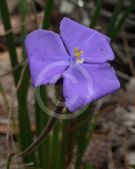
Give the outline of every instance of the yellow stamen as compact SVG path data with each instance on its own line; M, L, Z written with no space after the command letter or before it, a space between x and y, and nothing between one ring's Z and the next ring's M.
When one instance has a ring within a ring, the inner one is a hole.
M80 52L78 48L74 48L74 54L75 56L80 58L80 57L83 53L83 51L81 49Z

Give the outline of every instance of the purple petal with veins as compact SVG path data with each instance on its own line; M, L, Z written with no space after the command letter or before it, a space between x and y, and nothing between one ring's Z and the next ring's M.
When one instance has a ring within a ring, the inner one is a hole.
M110 38L100 33L95 30L88 28L70 19L65 17L61 22L60 27L60 35L50 31L40 29L34 31L27 36L25 42L26 49L29 61L30 70L32 81L33 86L36 87L42 85L50 84L54 84L61 78L63 78L63 95L65 98L65 104L71 112L77 111L93 101L99 98L109 94L115 91L120 88L120 83L116 76L115 71L110 65L107 61L114 60L114 54L110 46Z

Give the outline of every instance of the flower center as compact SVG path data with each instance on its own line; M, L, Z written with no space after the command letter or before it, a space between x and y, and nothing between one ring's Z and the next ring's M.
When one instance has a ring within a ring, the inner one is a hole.
M74 52L76 63L79 64L84 62L84 58L80 56L83 54L83 50L80 50L80 52L78 48L74 48Z

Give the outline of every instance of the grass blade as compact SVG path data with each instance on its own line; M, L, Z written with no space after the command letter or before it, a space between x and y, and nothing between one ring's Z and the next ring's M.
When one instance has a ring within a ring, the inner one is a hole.
M132 0L132 1L125 11L124 12L120 19L113 32L111 38L114 40L119 32L121 28L128 16L135 7L135 0Z
M21 21L22 23L26 23L27 9L27 4L26 0L23 0L19 1L19 8L21 19ZM22 58L25 59L26 53L25 55L24 41L26 35L26 31L25 24L22 24L21 27L21 38L20 38L22 49Z
M94 168L91 164L87 164L85 167L85 169L94 169Z
M46 4L44 17L43 22L42 28L44 29L48 29L50 25L51 21L51 17L54 3L54 0L47 0Z
M50 136L48 136L48 137L42 145L40 145L38 153L39 155L40 167L45 168L47 169L49 165L48 165L49 163L50 149L49 145L50 147ZM36 115L36 119L37 135L39 135L40 134L44 127L47 123L48 119L48 115L46 114L45 113L38 104L36 100L35 109ZM44 29L48 29L50 24L52 11L53 9L53 0L47 0L47 4L46 4L44 17L42 27ZM44 100L44 104L48 107L48 104L47 91L45 87L40 87L40 91L42 92L40 92L43 102Z
M18 102L19 100L18 108L19 112L18 112L20 131L20 136L21 150L23 151L25 149L32 143L33 139L33 138L30 125L29 116L27 108L27 97L29 85L30 76L29 71L28 64L24 73L24 75L20 86L20 90L18 90ZM19 3L19 9L21 18L21 22L24 23L25 23L26 19L27 11L27 4L26 0L21 0ZM24 40L26 35L26 30L25 25L26 24L22 24L21 29L21 37L20 37L22 49L22 58L23 60L26 59L26 56L24 44ZM33 161L35 163L36 163L35 161L34 154L32 154L27 157L23 158L24 162L28 162Z
M10 58L11 63L12 67L13 68L18 65L18 60L16 51L16 47L13 34L11 31L10 34L9 32L6 36L7 40L7 45L9 50ZM10 20L9 13L7 5L6 0L1 0L0 3L0 9L2 18L5 31L7 31L11 29L11 25ZM13 73L15 83L17 86L18 78L20 73L17 68Z
M119 14L123 5L123 0L118 0L113 13L110 21L106 30L106 32L110 37L114 29L115 25L116 22Z
M68 136L68 128L69 120L66 120L62 122L62 131L61 146L60 156L61 162L61 169L65 169L66 167L66 160L67 150Z
M68 142L69 124L69 120L65 120L64 122L64 119L61 123L59 122L58 126L54 129L53 138L53 148L54 146L52 153L53 154L54 154L53 162L51 163L53 163L53 167L51 168L56 169L60 169L58 168L65 169L67 166L67 152ZM65 113L69 113L67 109Z
M50 146L49 148L50 144L50 136L48 136L46 140L40 145L38 150L39 158L39 167L45 168L47 169L49 162ZM37 136L39 136L39 135L42 131L47 123L49 118L47 114L42 110L37 101L37 99L35 105L36 121L36 128ZM42 86L41 88L40 86L40 92L43 103L44 101L45 106L49 107L48 106L48 101L47 97L46 88Z
M97 3L96 8L94 12L93 16L91 20L90 26L91 28L95 28L97 21L100 15L100 11L102 7L103 3L103 0L98 0Z
M62 169L61 166L60 151L61 147L60 142L60 137L59 133L60 135L60 130L61 126L60 122L56 122L58 123L56 124L53 130L53 141L52 148L53 146L52 151L52 158L51 156L52 160L53 167L51 168L55 169L57 169L61 168Z
M82 157L86 148L87 145L89 141L89 130L90 120L89 116L90 118L92 115L91 108L91 104L84 113L78 117L76 124L82 123L84 121L86 122L78 128L80 129L77 129L77 136L76 136L78 148L77 153L77 159L75 165L75 169L80 169L82 165ZM86 119L88 119L89 117L89 120ZM76 130L75 131L76 133Z
M27 94L29 86L30 75L29 74L28 64L27 64L25 69L23 73L22 75L21 73L22 79L22 80L18 89L17 95L18 101L18 111L19 125L20 133L19 138L21 149L22 151L28 147L32 142L32 133L31 131L29 117L27 107ZM29 162L34 161L34 155L32 154L33 155L28 155L30 156L23 158L24 162Z
M21 146L21 150L25 149L32 141L32 135L31 133L29 120L27 112L27 105L26 107L27 102L26 99L28 86L29 80L28 73L28 69L26 69L21 76L22 80L20 86L20 87L17 93L18 103L19 104L18 107L19 125L20 131L20 136L19 138ZM16 47L13 34L12 32L11 32L6 35L7 40L7 44L9 51L12 68L16 67L18 64L18 60L16 51ZM5 31L7 31L11 29L11 26L9 14L7 5L6 0L2 0L1 2L0 0L0 9ZM15 69L13 72L13 74L16 87L17 86L19 82L20 73L20 69ZM29 162L33 160L33 158L34 157L30 156L24 160L26 161L24 162Z

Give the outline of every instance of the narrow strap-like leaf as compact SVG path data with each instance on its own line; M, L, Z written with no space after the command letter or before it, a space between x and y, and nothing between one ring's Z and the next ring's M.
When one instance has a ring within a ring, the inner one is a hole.
M117 19L123 5L123 0L118 0L116 6L115 4L115 8L114 11L112 15L109 23L106 30L106 33L111 36L111 35L113 32Z
M26 100L27 96L27 91L29 84L29 80L28 67L24 70L22 67L22 72L24 73L21 73L21 67L18 66L18 60L16 50L16 45L14 40L14 36L12 32L10 32L6 34L7 42L7 44L9 51L10 56L11 64L13 70L13 74L16 87L17 87L19 83L19 90L17 90L18 108L19 125L20 133L19 137L20 145L22 149L27 147L32 141L32 136L30 128L29 117L28 119L27 102ZM12 26L11 28L10 18L9 14L6 0L1 0L0 3L0 9L5 31L11 30ZM26 162L32 161L33 157L28 157L26 160ZM20 80L21 78L21 82ZM15 68L17 69L14 69Z
M101 9L103 4L103 0L98 0L96 6L94 13L91 20L90 26L91 28L95 28L98 18L99 18Z
M16 66L18 65L18 60L16 51L16 47L13 34L11 31L10 33L6 34L7 41L7 45L9 50L11 65L12 65L12 69ZM2 18L5 31L7 31L11 29L10 17L9 14L7 5L6 0L1 0L0 2L0 6L1 16ZM16 86L19 78L19 73L18 69L14 71L13 72L14 79Z
M42 28L44 29L48 29L50 25L52 13L54 2L54 0L47 0L46 4L46 8L45 9L43 23Z
M40 145L38 150L39 158L39 167L46 168L47 168L49 164L50 150L50 136L48 136L46 140ZM36 124L36 132L37 136L41 133L44 127L47 123L49 118L48 119L48 114L47 114L42 110L37 101L35 97L35 108ZM47 0L47 2L44 11L44 15L42 27L44 29L48 29L50 25L51 20L51 16L53 8L53 0ZM48 107L48 97L46 87L43 86L38 88L40 88L41 97L46 107Z
M26 23L27 9L27 4L26 0L23 0L19 1L19 12L20 10L21 21L22 23ZM22 48L22 58L25 59L26 57L24 45L24 41L26 34L26 27L25 26L27 25L23 24L21 26L21 35L20 39Z
M115 39L121 28L128 16L135 7L135 0L132 0L130 4L125 10L119 21L114 30L111 37L113 40Z
M77 132L76 139L77 139L76 141L78 146L77 149L77 157L75 165L75 169L80 169L80 168L82 165L82 157L84 154L84 153L89 141L90 141L88 137L89 136L89 132L90 119L89 117L93 118L92 117L92 113L91 104L84 113L77 118L77 123L76 123L77 125L83 121L85 121L85 123L79 127ZM77 128L75 131L76 133ZM89 120L87 120L88 118Z

